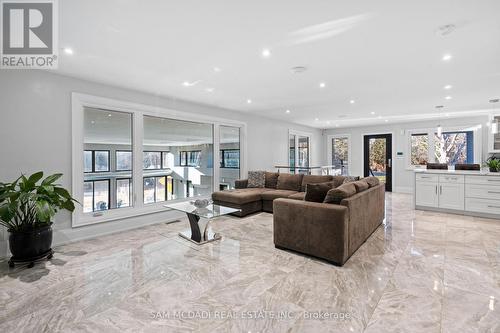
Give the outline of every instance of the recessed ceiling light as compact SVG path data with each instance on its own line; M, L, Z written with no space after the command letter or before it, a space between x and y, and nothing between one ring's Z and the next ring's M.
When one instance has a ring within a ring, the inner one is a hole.
M215 72L219 72L222 70L218 67L214 67L213 70Z
M292 73L296 74L305 72L307 69L307 67L303 66L294 66L296 67L292 67L291 70Z
M446 113L445 116L448 117L451 115L448 113Z
M271 51L268 49L266 48L262 50L261 55L265 58L267 58L271 56Z
M194 86L201 82L203 80L197 80L192 82L186 81L184 81L183 84L182 82L183 86L188 87Z
M380 119L383 117L379 115L377 118Z
M319 121L319 118L315 118L315 121Z
M325 123L329 124L332 122L328 121Z
M320 89L321 88L325 88L326 87L326 83L322 82L319 84Z
M74 53L72 49L70 48L64 48L64 53L68 55L73 55Z
M445 85L443 88L446 90L448 90L452 89L452 85Z
M93 120L92 119L91 124L95 124L95 121Z
M445 98L446 100L450 100L453 98L450 96L446 96Z
M372 110L371 115L375 115L375 112L373 111Z
M386 119L385 118L385 122L388 122L390 120Z
M112 115L113 114L108 114L108 117L111 117Z
M289 112L290 114L290 110L286 109L288 110L284 111L288 114Z
M445 54L442 56L442 60L444 61L448 61L452 59L452 55L450 54Z
M350 104L354 104L355 102L355 100L350 100Z
M216 89L214 88L209 88L211 87L205 89L205 90L210 93L211 93Z
M247 103L250 104L252 103L252 100L251 99L247 99Z

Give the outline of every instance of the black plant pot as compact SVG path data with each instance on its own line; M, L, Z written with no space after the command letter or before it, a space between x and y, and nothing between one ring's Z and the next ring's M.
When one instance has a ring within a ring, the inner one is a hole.
M30 263L30 266L33 266L33 262L42 258L47 257L49 260L52 256L52 250L51 248L53 232L52 232L51 224L41 227L35 228L31 230L12 232L14 231L9 231L9 244L10 250L13 255L9 262L9 264L12 268L16 262L26 262Z
M497 172L499 171L495 168L490 167L489 170L491 172Z

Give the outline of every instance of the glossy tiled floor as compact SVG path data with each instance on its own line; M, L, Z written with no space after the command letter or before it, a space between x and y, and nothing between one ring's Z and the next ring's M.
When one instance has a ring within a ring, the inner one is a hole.
M411 210L411 196L390 193L387 197L387 220L342 268L274 248L272 240L272 215L264 213L241 219L228 217L218 220L213 226L224 235L223 241L198 247L178 237L177 232L186 227L187 222L159 225L57 247L53 260L30 269L22 268L8 270L6 262L0 262L0 331L5 332L179 332L187 331L248 332L492 332L500 332L500 221ZM324 315L322 319L310 318L320 314Z

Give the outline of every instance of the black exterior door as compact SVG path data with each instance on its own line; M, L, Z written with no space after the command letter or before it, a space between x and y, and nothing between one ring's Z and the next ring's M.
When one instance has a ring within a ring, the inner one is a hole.
M386 191L392 192L392 134L376 134L372 135L364 135L364 177L373 176L378 177L381 182L385 183Z

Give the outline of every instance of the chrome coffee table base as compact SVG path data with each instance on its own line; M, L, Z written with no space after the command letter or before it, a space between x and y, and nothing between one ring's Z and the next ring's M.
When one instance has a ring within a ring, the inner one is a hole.
M211 219L206 218L190 213L186 213L188 217L191 229L179 233L179 237L180 236L198 245L200 245L215 241L221 239L221 235L212 231L211 227L209 225Z

